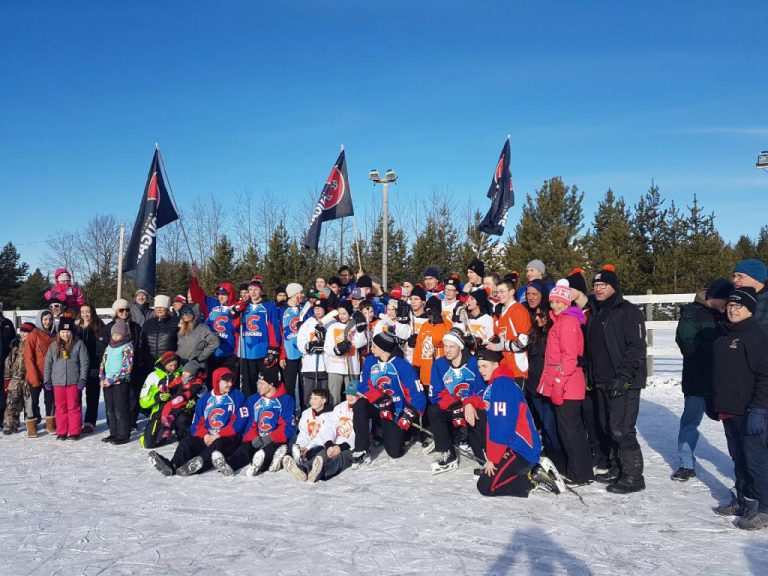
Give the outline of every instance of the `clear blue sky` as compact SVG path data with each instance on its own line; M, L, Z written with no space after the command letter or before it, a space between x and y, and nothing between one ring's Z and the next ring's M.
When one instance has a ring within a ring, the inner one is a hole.
M347 149L352 191L358 211L372 197L367 170L395 168L401 178L395 193L421 203L435 186L462 200L470 194L485 211L484 195L506 133L512 134L512 170L518 202L511 212L509 230L517 222L524 196L555 174L584 190L587 221L608 186L633 204L655 178L665 196L685 206L696 192L706 209L715 210L719 229L728 241L745 232L753 236L768 219L768 175L753 168L758 152L768 146L768 2L584 2L411 0L386 2L296 0L289 2L219 1L101 2L6 0L0 6L0 193L2 207L1 242L14 241L29 264L37 265L51 231L79 228L93 213L111 213L128 222L135 216L155 141L160 143L179 204L215 192L227 205L244 188L298 198L323 182L342 142Z

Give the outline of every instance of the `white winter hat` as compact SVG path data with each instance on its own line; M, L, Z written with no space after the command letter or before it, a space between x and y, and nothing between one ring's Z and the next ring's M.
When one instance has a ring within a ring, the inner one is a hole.
M286 294L288 298L290 298L302 292L303 288L301 284L297 283L289 283L286 288Z
M154 299L154 306L155 308L159 307L167 309L171 307L171 301L169 296L163 295L156 295Z
M114 301L112 305L112 309L114 313L121 309L130 309L130 303L126 299L120 298Z

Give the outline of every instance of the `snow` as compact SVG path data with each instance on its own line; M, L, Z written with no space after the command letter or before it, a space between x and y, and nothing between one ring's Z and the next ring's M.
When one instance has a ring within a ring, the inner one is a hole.
M667 575L709 573L766 574L768 543L765 532L750 533L734 528L733 520L713 515L711 507L727 499L733 470L720 424L704 418L697 462L698 478L682 484L668 478L676 466L676 434L682 403L678 367L658 370L643 393L638 428L645 460L647 491L629 496L611 496L599 483L579 489L585 505L571 492L558 496L538 491L526 499L480 497L472 476L473 462L463 461L458 471L432 476L428 468L432 458L414 449L396 462L379 453L372 465L314 485L301 484L284 472L248 479L241 473L229 480L212 471L192 478L165 478L148 465L146 452L135 442L125 446L109 446L99 442L106 427L101 420L96 433L78 442L59 442L45 434L34 440L18 435L0 438L5 469L0 481L0 574L68 575L253 574L537 574L644 574ZM173 445L160 450L170 456Z

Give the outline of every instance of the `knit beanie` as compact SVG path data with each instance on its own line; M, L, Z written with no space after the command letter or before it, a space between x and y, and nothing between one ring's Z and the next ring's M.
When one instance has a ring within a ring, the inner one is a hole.
M768 279L768 272L765 263L758 259L746 259L739 262L735 267L733 273L743 273L762 283Z
M531 268L539 271L543 276L546 272L546 268L543 262L539 259L535 259L531 261L526 265L526 270Z
M527 284L527 288L533 288L542 295L543 299L547 297L549 290L547 284L541 279L535 279Z
M263 380L272 386L275 387L279 386L280 382L279 375L279 367L277 364L271 367L265 367L259 375L259 379Z
M718 278L711 283L706 292L706 299L716 299L727 300L733 291L735 286L728 280L724 278Z
M370 276L368 275L363 275L356 281L356 286L360 288L372 288L372 280Z
M154 299L154 307L157 308L159 307L169 309L171 306L170 297L165 295L156 295Z
M551 302L561 302L570 307L572 300L572 293L567 279L562 279L557 281L556 285L550 292L547 299Z
M438 268L434 266L429 266L425 271L423 275L425 277L433 277L437 279L441 278L440 277L440 272Z
M612 267L605 267L595 275L592 282L593 286L596 283L601 282L609 285L616 291L618 291L620 285L618 277L615 271Z
M114 313L121 309L130 309L130 303L125 299L120 298L115 300L112 305L112 309Z
M450 342L458 346L460 350L463 350L465 347L463 336L460 329L454 327L446 333L443 337L443 342Z
M487 313L489 305L488 296L486 289L481 287L477 289L470 292L468 296L474 298L477 303L480 310Z
M415 296L420 298L420 299L425 301L427 299L426 296L426 292L422 286L418 285L412 289L410 296L412 297Z
M470 262L467 269L472 271L481 277L485 276L485 267L483 262L476 258Z
M383 331L376 335L373 339L373 343L386 352L390 354L394 352L397 347L397 341L395 336L389 332Z
M733 302L741 304L747 308L753 315L757 308L757 298L755 289L751 287L742 287L734 290L728 298L727 302Z
M459 276L455 274L451 274L444 284L446 286L451 286L455 287L459 292L461 288L460 284L461 284Z
M569 286L573 289L577 290L583 294L587 294L588 291L586 281L584 274L584 270L581 268L574 268L565 279L568 281Z

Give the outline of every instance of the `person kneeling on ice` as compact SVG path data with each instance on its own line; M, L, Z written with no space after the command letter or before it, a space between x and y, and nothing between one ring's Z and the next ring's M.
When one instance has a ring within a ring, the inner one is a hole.
M150 411L150 417L140 441L144 448L154 448L162 444L166 438L161 423L160 418L162 413L161 408L171 397L169 390L169 383L182 375L178 357L174 352L168 351L159 358L155 364L155 368L147 377L144 383L139 401L142 410ZM191 423L191 416L185 425L178 417L174 425L179 440L184 435L179 433L183 427L185 432Z
M301 481L307 481L308 471L312 476L312 482L314 482L322 469L322 458L317 459L317 470L315 464L316 456L325 450L327 446L332 446L335 438L335 433L332 422L333 413L330 407L330 394L328 390L318 388L311 392L309 400L310 407L303 411L298 426L298 435L292 447L292 455L287 455L282 458L282 464L285 470Z
M266 471L275 472L279 470L287 450L287 442L295 435L294 399L287 394L284 385L280 382L278 366L265 367L257 379L257 392L249 397L246 402L248 417L242 442L231 455L213 453L213 464L219 472L226 476L232 476L235 470L247 465L245 472L246 477L252 477Z
M464 335L459 328L453 328L442 337L445 356L434 361L431 370L431 387L428 414L429 428L434 437L434 448L439 454L438 460L432 463L432 473L436 474L458 468L458 460L456 450L451 441L451 430L467 430L469 443L474 454L481 462L485 460L484 452L485 416L480 414L473 403L473 399L479 399L482 395L485 386L479 371L476 357L471 355L465 346Z
M478 491L485 496L508 496L527 497L530 491L536 488L561 494L565 489L564 482L551 461L545 457L540 458L541 441L522 391L516 383L512 369L506 366L500 366L501 353L485 350L483 356L477 363L482 376L488 383L483 394L483 399L487 416L486 464L477 481Z
M180 441L170 461L153 450L149 454L150 463L163 474L167 476L175 475L188 476L204 471L212 467L214 454L224 456L232 453L240 447L243 428L248 420L248 411L241 391L232 389L234 376L230 370L222 367L213 372L213 390L205 394L197 404L194 419L188 435Z
M426 407L426 398L421 384L416 381L413 367L403 358L395 354L398 344L396 337L388 332L382 332L373 337L372 348L373 356L369 356L364 363L359 391L364 397L359 399L354 405L355 452L352 457L355 467L370 462L368 451L370 440L370 419L378 416L382 427L384 448L391 458L400 458L403 454L405 433L413 423L418 422Z

